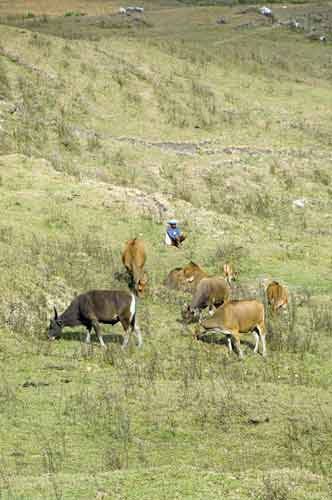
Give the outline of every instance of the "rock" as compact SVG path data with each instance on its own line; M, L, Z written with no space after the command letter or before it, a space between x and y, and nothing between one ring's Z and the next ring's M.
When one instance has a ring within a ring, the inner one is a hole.
M290 20L288 24L291 28L298 29L302 28L301 24L297 21L298 20L293 19L291 20Z
M21 385L23 386L21 387L25 388L34 387L34 388L44 386L48 386L51 384L44 382L39 382L27 381Z
M272 14L272 10L269 8L265 6L264 6L260 8L259 9L260 14L261 14L265 16L271 16Z
M303 209L305 207L306 201L303 197L302 199L299 199L293 200L292 204L294 208L299 208Z
M257 425L262 423L266 423L270 421L270 418L267 416L254 416L249 418L248 421L249 424Z
M316 41L315 40L324 42L326 39L325 35L320 32L312 31L305 36L310 40Z

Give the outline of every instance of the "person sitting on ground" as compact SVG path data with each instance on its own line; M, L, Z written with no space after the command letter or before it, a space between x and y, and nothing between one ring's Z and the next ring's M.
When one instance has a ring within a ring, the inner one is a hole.
M166 245L180 247L182 243L185 239L185 236L181 231L179 227L177 227L177 221L174 219L168 221L168 225L166 235L165 241Z

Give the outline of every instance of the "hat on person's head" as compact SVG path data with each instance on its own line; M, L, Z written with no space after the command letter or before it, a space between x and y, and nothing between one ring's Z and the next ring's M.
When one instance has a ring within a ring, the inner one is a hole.
M168 222L168 224L172 225L176 225L177 224L177 220L175 219L170 219Z

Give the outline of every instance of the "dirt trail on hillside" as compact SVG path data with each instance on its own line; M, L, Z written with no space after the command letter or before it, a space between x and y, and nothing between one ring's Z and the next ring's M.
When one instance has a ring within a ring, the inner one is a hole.
M316 157L332 159L332 155L327 155L327 153L321 150L317 150L310 147L307 149L287 148L261 147L257 147L249 145L225 145L214 139L194 142L194 141L187 142L183 141L156 141L143 139L137 136L118 136L107 134L101 134L94 131L77 127L73 127L73 133L87 137L94 136L99 139L129 144L135 146L142 146L148 148L157 148L162 151L171 151L181 155L190 155L188 156L201 155L240 154L252 156L271 155L298 157L310 157L313 155Z

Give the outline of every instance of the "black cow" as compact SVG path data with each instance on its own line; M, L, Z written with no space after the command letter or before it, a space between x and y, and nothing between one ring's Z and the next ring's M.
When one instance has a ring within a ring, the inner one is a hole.
M125 332L123 347L127 346L131 332L137 337L138 347L142 347L142 339L140 330L136 323L136 300L134 295L128 291L114 290L92 290L77 296L71 303L62 315L58 315L56 308L54 308L55 314L54 319L51 320L48 332L48 338L54 339L60 336L63 328L68 326L72 327L80 325L84 325L88 330L86 339L86 343L90 343L90 339L91 329L93 328L98 337L102 347L106 348L99 323L109 324L113 325L119 322L121 322Z

